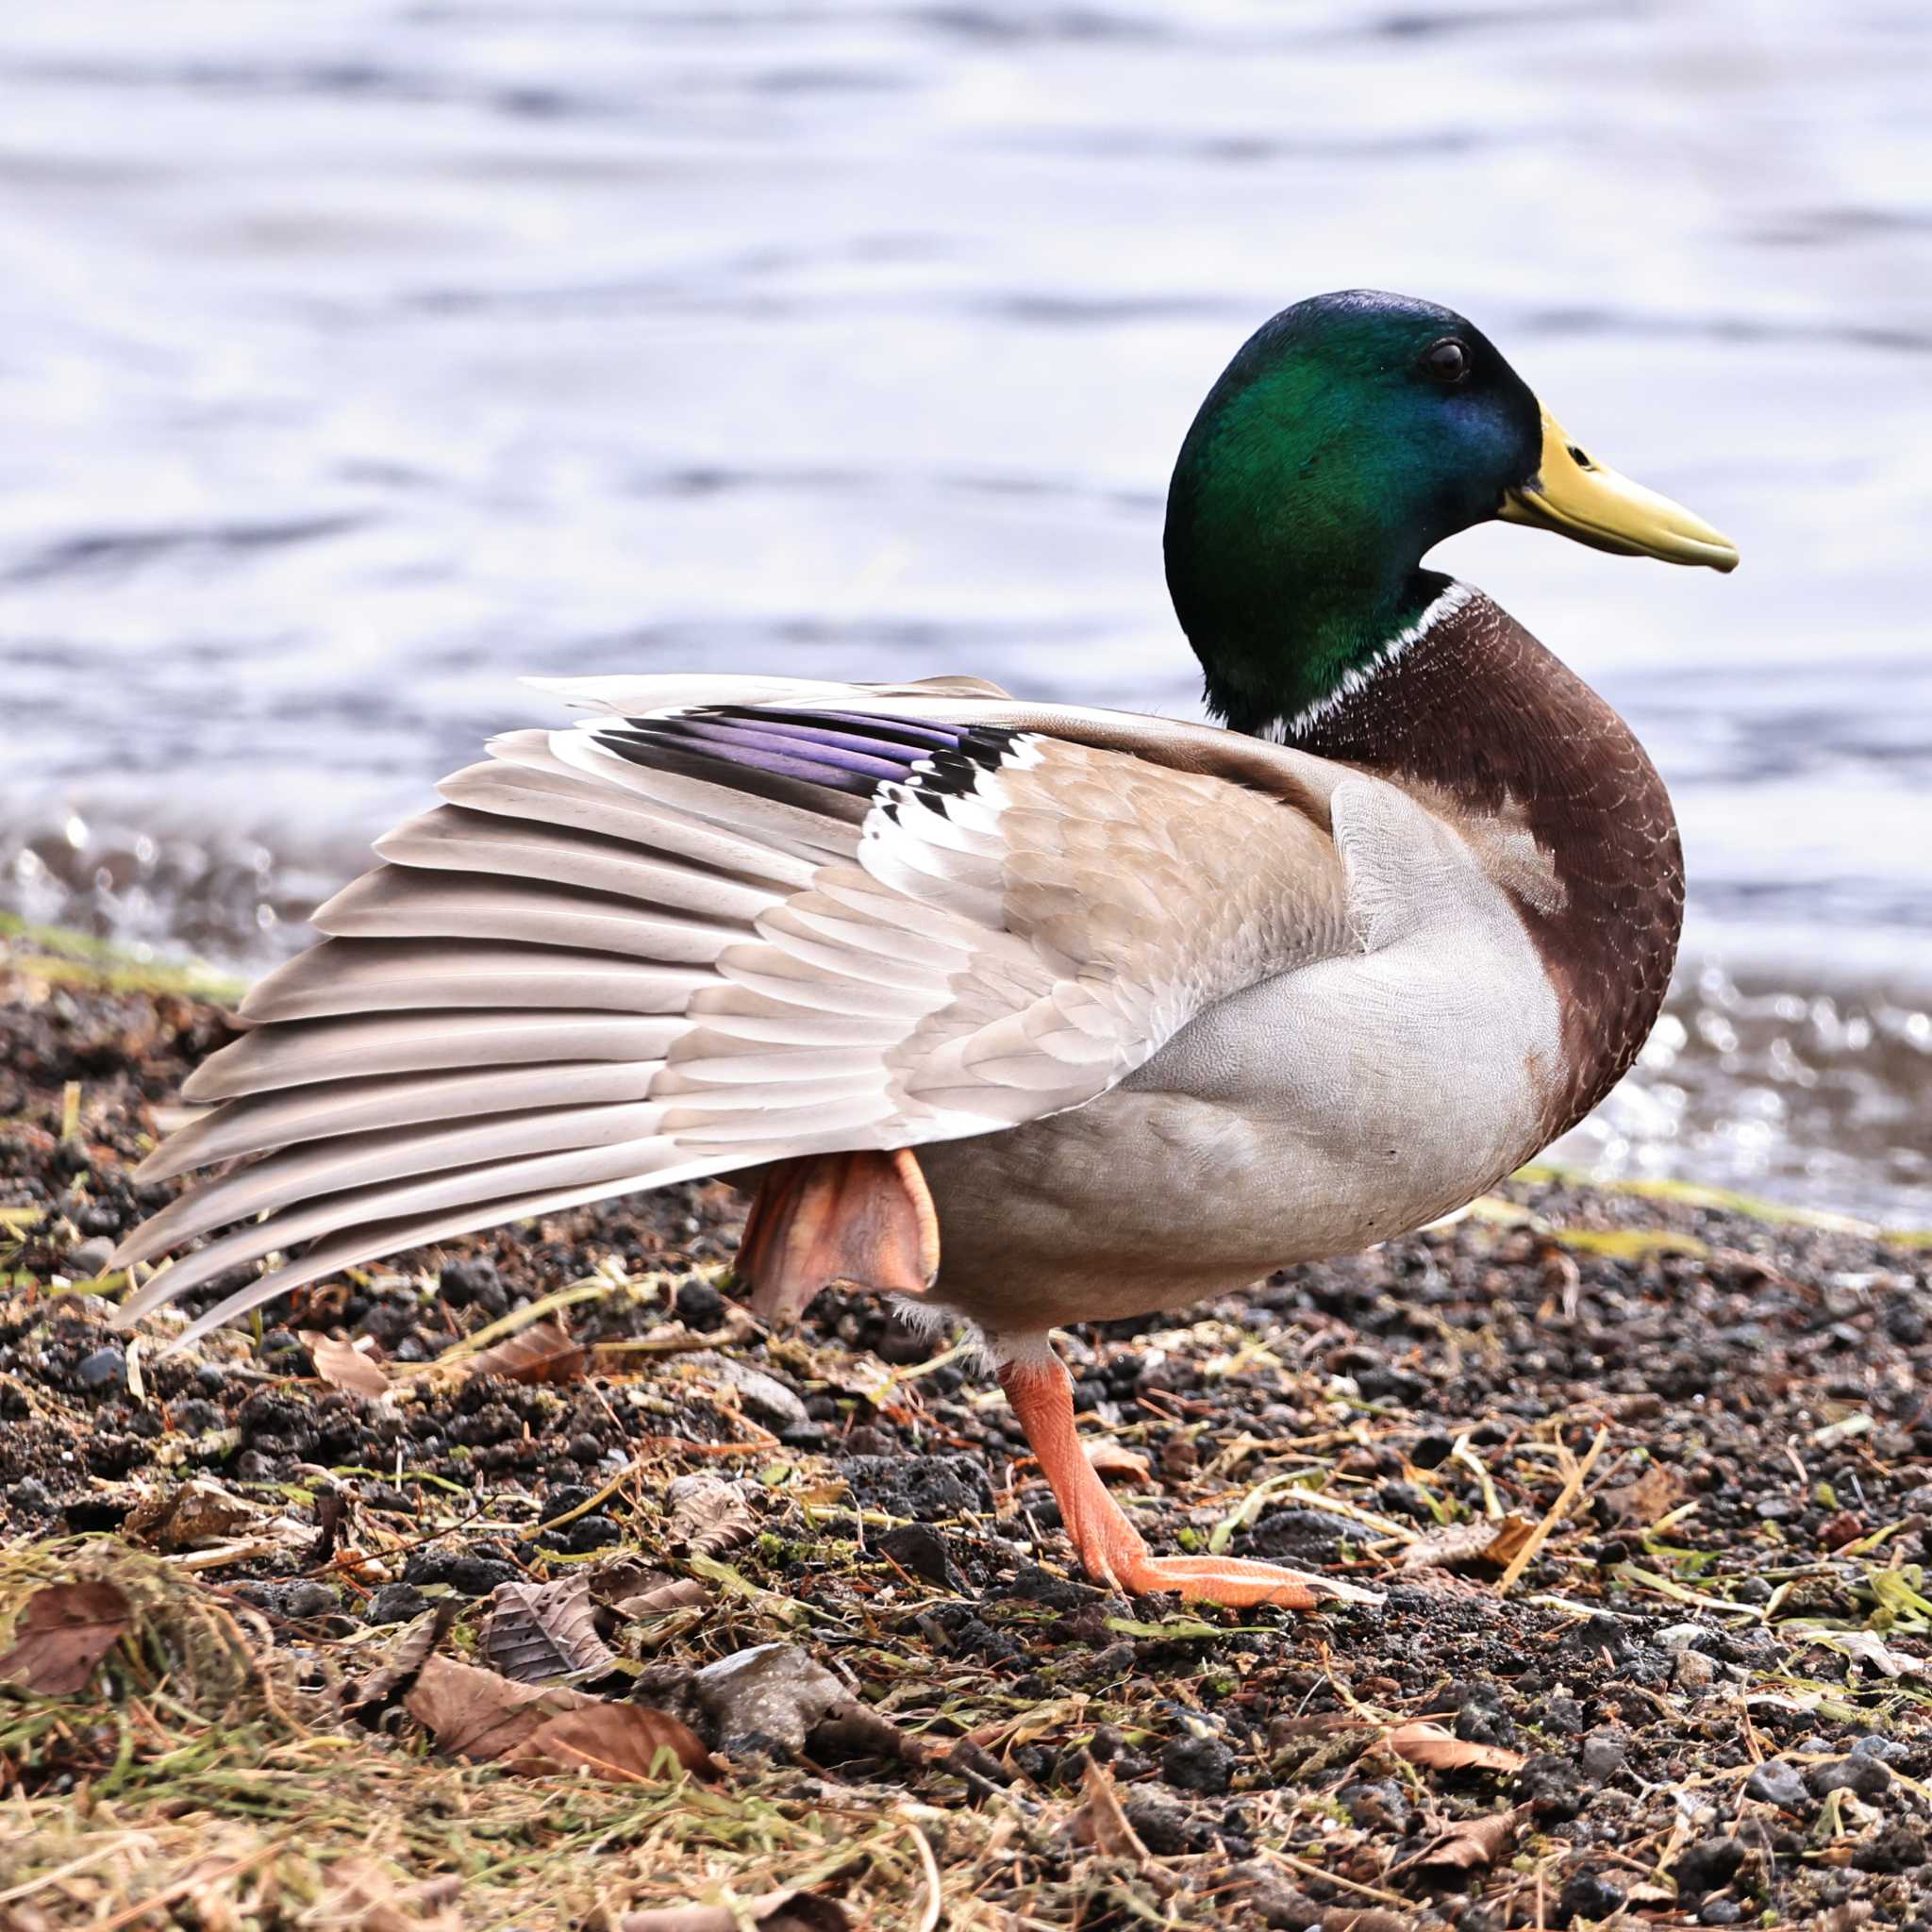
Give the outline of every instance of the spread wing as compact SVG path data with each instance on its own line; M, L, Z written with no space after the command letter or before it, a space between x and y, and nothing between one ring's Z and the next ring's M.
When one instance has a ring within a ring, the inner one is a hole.
M241 1010L251 1030L197 1070L183 1097L214 1105L142 1164L142 1181L219 1168L134 1233L115 1257L120 1266L177 1255L124 1306L126 1322L235 1266L291 1256L199 1318L193 1334L334 1271L436 1240L684 1178L833 1149L894 1148L996 1130L1089 1101L1134 1071L1204 1008L1258 980L1357 946L1317 761L1207 729L1070 708L1028 708L964 679L887 689L756 679L596 680L562 690L603 713L571 729L516 731L441 786L444 803L377 842L382 860L314 916L326 939L262 981Z

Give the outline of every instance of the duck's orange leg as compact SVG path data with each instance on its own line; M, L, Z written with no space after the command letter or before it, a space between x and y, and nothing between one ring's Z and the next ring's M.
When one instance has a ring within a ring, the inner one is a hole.
M1136 1594L1174 1591L1185 1597L1240 1607L1267 1604L1306 1610L1331 1599L1379 1604L1381 1596L1354 1585L1268 1563L1224 1557L1155 1557L1086 1458L1074 1427L1071 1378L1049 1343L1002 1363L998 1377L1058 1503L1064 1527L1086 1572L1098 1582Z

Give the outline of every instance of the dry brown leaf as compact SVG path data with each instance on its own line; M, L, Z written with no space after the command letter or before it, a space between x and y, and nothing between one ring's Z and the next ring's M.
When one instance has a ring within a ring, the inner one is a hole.
M455 1909L443 1909L461 1892L461 1878L447 1876L413 1886L398 1885L374 1858L351 1857L339 1860L325 1872L320 1894L302 1919L305 1924L351 1932L461 1932L462 1918Z
M596 1630L589 1575L580 1573L548 1584L506 1583L494 1591L480 1640L484 1657L495 1671L520 1684L542 1683L566 1675L608 1670L616 1659Z
M1445 1770L1480 1769L1511 1774L1527 1761L1522 1754L1503 1747L1480 1744L1457 1738L1452 1731L1424 1719L1402 1724L1387 1732L1381 1741L1400 1758L1425 1768Z
M120 1588L104 1580L82 1580L47 1584L33 1592L16 1624L14 1646L0 1662L0 1679L19 1684L37 1695L70 1697L84 1690L97 1666L131 1626L131 1607Z
M509 1760L514 1770L533 1774L587 1769L597 1778L621 1783L655 1781L662 1777L661 1754L668 1751L682 1769L704 1776L718 1768L700 1740L687 1725L664 1711L631 1703L592 1701L545 1721Z
M440 1748L451 1755L480 1760L498 1759L517 1752L552 1718L598 1702L593 1698L563 1686L535 1687L516 1684L488 1670L434 1655L425 1661L405 1701L405 1709L433 1734Z
M1087 1438L1083 1446L1089 1465L1105 1479L1118 1479L1143 1482L1151 1479L1152 1466L1148 1457L1110 1438Z
M1605 1505L1612 1511L1612 1522L1619 1527L1646 1528L1684 1501L1686 1491L1680 1477L1670 1465L1652 1460L1633 1481L1607 1489L1602 1493Z
M1532 1535L1534 1524L1512 1513L1500 1519L1483 1519L1438 1527L1420 1536L1403 1550L1400 1562L1405 1573L1435 1568L1451 1569L1466 1563L1484 1561L1506 1567Z
M552 1316L534 1324L452 1365L456 1373L466 1380L489 1374L525 1383L558 1383L578 1379L585 1372L586 1357L583 1347L574 1341L561 1321Z
M1103 1856L1130 1858L1138 1864L1147 1863L1151 1855L1123 1809L1110 1773L1090 1757L1085 1761L1082 1776L1084 1801L1069 1821L1068 1828L1077 1842L1091 1845Z
M845 1910L835 1902L808 1892L787 1889L761 1894L740 1908L760 1932L845 1932L851 1922ZM625 1912L617 1920L617 1932L740 1932L743 1921L731 1907L688 1905Z
M666 1578L613 1602L611 1607L619 1615L627 1619L658 1614L708 1602L712 1593L707 1585L695 1578Z
M381 1709L408 1692L446 1635L457 1617L457 1605L446 1601L408 1624L391 1645L385 1657L360 1683L352 1688L345 1701L352 1714L371 1714Z
M266 1528L268 1518L263 1508L232 1494L211 1480L194 1477L171 1489L150 1491L139 1499L123 1521L123 1534L172 1553L217 1545L243 1530Z
M750 1501L751 1491L746 1484L706 1474L682 1475L672 1482L666 1493L671 1509L667 1529L672 1548L690 1556L713 1557L750 1540L758 1531L758 1522Z
M1458 1823L1441 1835L1408 1862L1422 1868L1471 1872L1492 1866L1507 1854L1527 1815L1527 1807L1519 1807Z
M316 1331L304 1329L297 1334L311 1357L318 1378L332 1387L370 1398L386 1394L391 1384L381 1365L351 1342Z

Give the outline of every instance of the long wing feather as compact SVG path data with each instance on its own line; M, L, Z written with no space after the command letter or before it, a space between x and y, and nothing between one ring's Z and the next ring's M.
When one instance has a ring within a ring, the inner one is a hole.
M326 940L262 982L242 1009L253 1030L206 1062L183 1091L216 1106L149 1158L144 1180L230 1161L124 1242L124 1265L176 1254L123 1308L128 1321L229 1269L279 1255L277 1267L199 1319L196 1330L325 1274L408 1245L680 1178L836 1148L890 1148L995 1129L1086 1102L1139 1067L1193 1015L1231 991L1356 944L1315 761L1219 734L1058 708L1025 708L967 679L877 689L787 680L594 680L565 694L617 714L567 730L510 732L441 787L445 802L381 841L383 863L316 915Z

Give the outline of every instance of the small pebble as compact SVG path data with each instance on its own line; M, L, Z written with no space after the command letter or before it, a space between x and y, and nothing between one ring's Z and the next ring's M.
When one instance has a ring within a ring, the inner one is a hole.
M1885 1763L1872 1756L1855 1754L1836 1762L1817 1765L1808 1770L1807 1780L1812 1792L1821 1799L1837 1790L1847 1790L1863 1798L1875 1797L1885 1792L1892 1783L1892 1773Z
M1188 1735L1169 1740L1160 1753L1161 1778L1172 1787L1210 1796L1224 1795L1230 1788L1236 1764L1234 1750L1218 1739L1202 1739Z
M1712 1838L1691 1844L1679 1857L1672 1870L1682 1893L1699 1894L1718 1890L1728 1884L1743 1861L1745 1847L1734 1838Z
M1714 1660L1699 1652L1685 1649L1675 1657L1673 1673L1674 1680L1680 1688L1694 1690L1707 1689L1715 1679L1718 1668Z
M1795 1766L1784 1759L1770 1759L1757 1768L1746 1782L1743 1792L1747 1798L1773 1804L1786 1810L1809 1811L1810 1794L1803 1776Z
M92 1279L105 1273L111 1259L115 1243L104 1238L98 1238L80 1242L67 1256L67 1272L72 1279Z
M1579 1757L1579 1769L1584 1777L1593 1783L1601 1783L1624 1769L1626 1758L1625 1744L1615 1733L1598 1730L1584 1740Z
M1625 1902L1625 1891L1603 1874L1584 1871L1573 1876L1564 1884L1559 1899L1559 1917L1566 1919L1579 1918L1591 1921L1607 1919L1619 1911ZM1466 1914L1461 1924L1466 1927L1469 1920Z
M1706 1900L1700 1908L1698 1916L1701 1924L1712 1925L1731 1925L1740 1923L1744 1915L1742 1904L1727 1896L1716 1896Z
M379 1587L371 1594L364 1610L365 1621L372 1625L384 1625L410 1621L429 1608L429 1599L411 1583L393 1582Z
M91 1353L78 1363L75 1372L76 1378L83 1387L97 1390L125 1383L126 1367L125 1351L121 1347L109 1345Z

